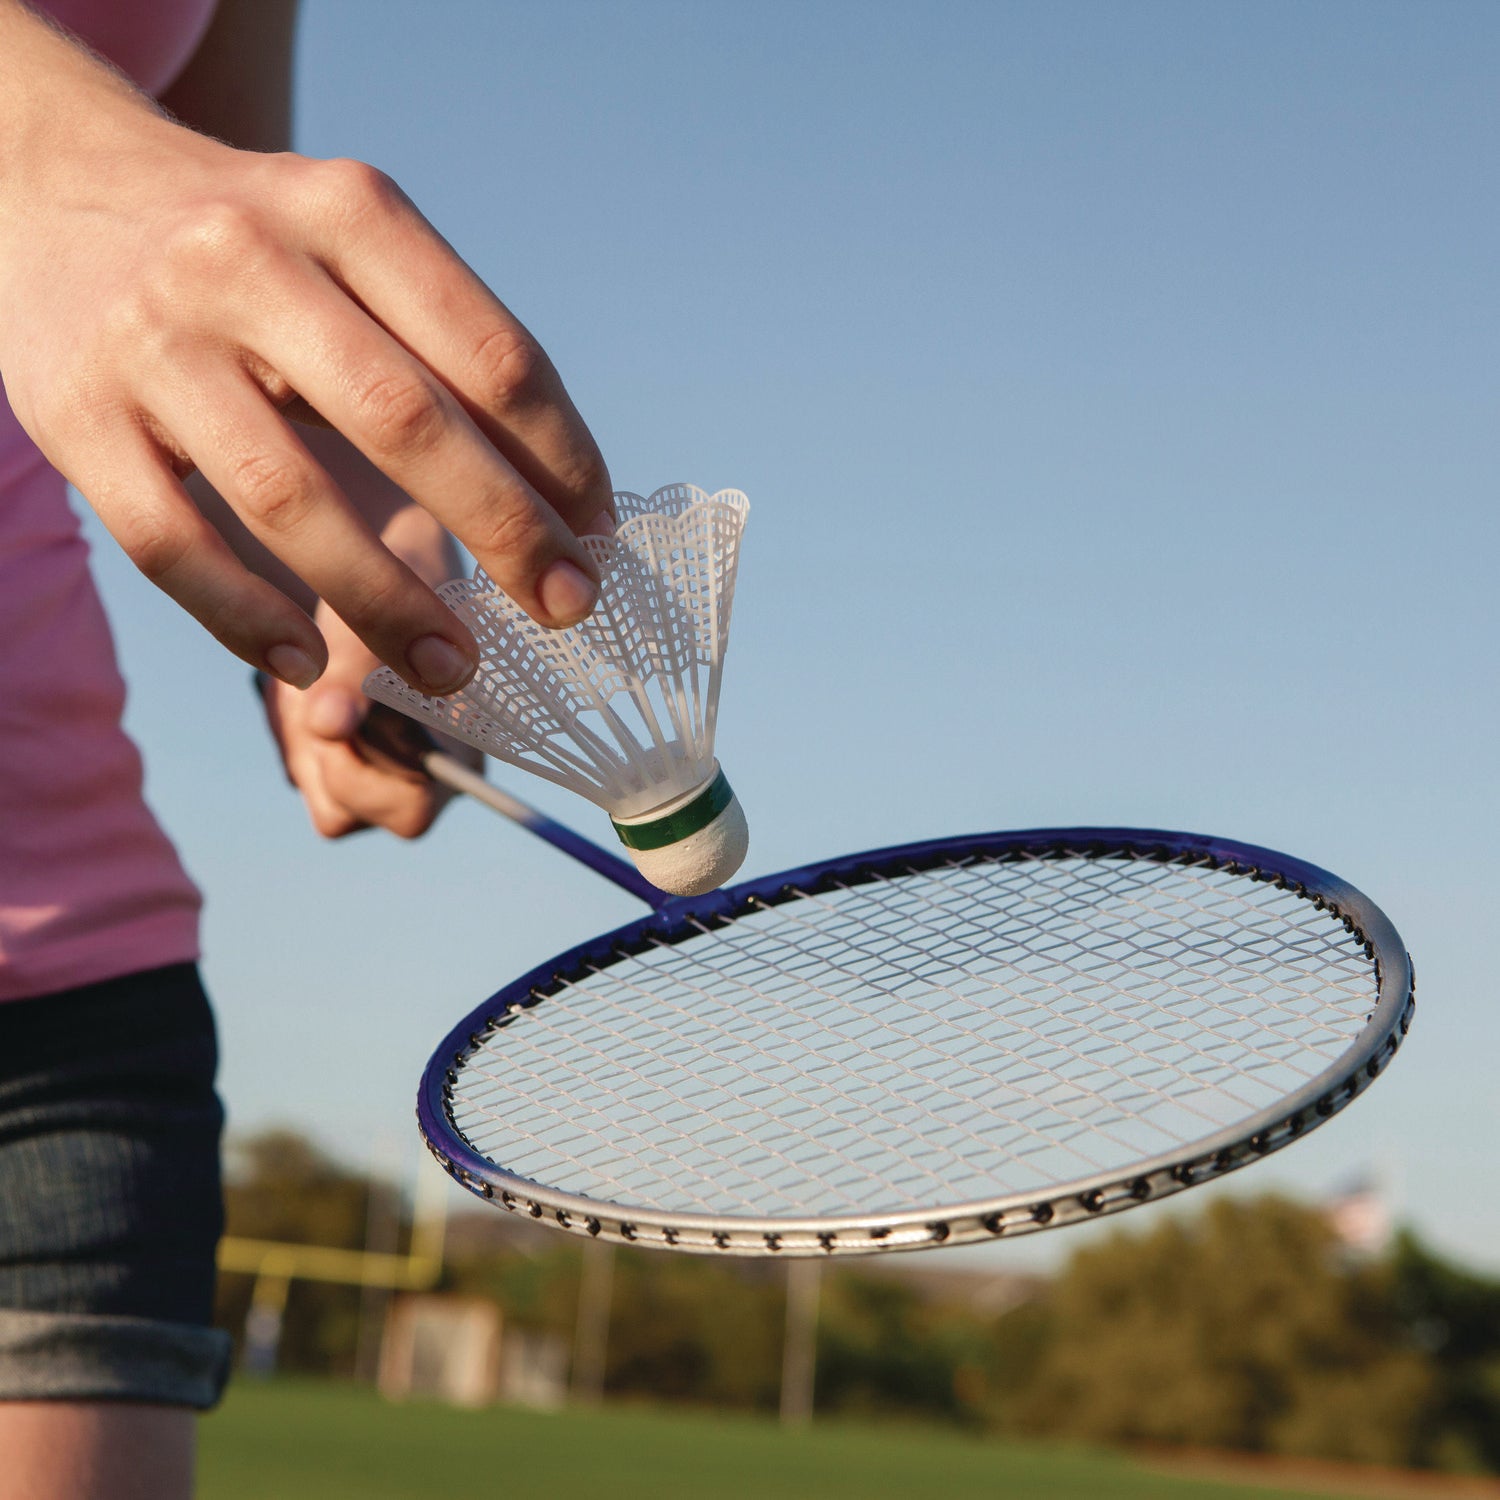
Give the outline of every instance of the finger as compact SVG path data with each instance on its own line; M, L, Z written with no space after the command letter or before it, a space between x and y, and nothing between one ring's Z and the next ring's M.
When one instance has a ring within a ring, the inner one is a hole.
M466 629L407 565L388 550L249 377L219 369L213 372L188 370L172 390L153 393L159 419L193 457L204 476L246 524L249 530L336 612L376 655L422 692L451 694L473 675L478 651Z
M324 679L306 694L297 694L282 722L282 737L291 746L299 787L305 783L305 797L315 828L326 837L340 837L364 827L380 826L409 839L428 830L449 796L419 771L370 759L364 746L351 744L371 706L368 700L341 680L353 657L366 655L335 622L330 622L330 664Z
M335 839L347 836L370 826L339 800L327 787L321 746L315 748L304 744L289 752L287 760L291 777L302 797L310 820L316 832L325 838Z
M317 751L318 743L308 739L308 722L315 714L316 695L326 697L330 685L324 680L310 693L295 692L275 683L267 683L262 693L268 726L272 732L288 782L302 795L305 808L316 831L328 839L342 837L365 826L327 792Z
M306 694L304 721L309 731L318 738L331 741L348 741L358 733L367 703L343 685L324 680Z
M597 598L596 566L562 518L485 438L447 388L328 280L300 286L301 317L319 327L318 339L288 336L286 320L272 320L263 334L269 342L254 350L386 474L464 543L499 586L541 624L556 628L576 623L590 613Z
M389 178L360 163L336 162L317 164L346 211L333 228L334 272L379 322L454 393L483 432L576 534L583 534L602 511L613 512L608 472L595 440L575 408L553 364L536 340L468 267Z
M364 760L350 744L344 743L321 746L318 757L323 788L331 799L348 814L369 825L382 827L404 838L416 838L429 829L447 799L441 788L422 776L375 766Z
M317 679L328 659L322 635L304 612L274 586L250 572L192 504L166 456L141 433L121 440L112 452L96 451L94 470L79 473L80 489L134 565L239 658L291 685L304 688Z

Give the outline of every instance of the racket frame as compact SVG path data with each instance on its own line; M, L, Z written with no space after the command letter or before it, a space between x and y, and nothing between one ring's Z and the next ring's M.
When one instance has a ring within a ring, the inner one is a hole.
M647 916L569 949L502 988L454 1027L433 1055L420 1083L416 1115L423 1139L440 1165L462 1186L495 1205L581 1236L676 1251L741 1256L821 1256L880 1253L1002 1239L1098 1218L1162 1198L1225 1175L1297 1141L1346 1107L1383 1071L1405 1038L1415 1010L1412 960L1388 917L1356 888L1317 866L1254 845L1179 832L1104 828L1060 828L952 837L872 850L745 881L701 897L669 899ZM1302 1087L1238 1125L1125 1168L1065 1182L1043 1192L1012 1193L901 1213L795 1217L719 1216L613 1204L551 1188L506 1170L472 1148L452 1121L451 1102L460 1067L514 1015L543 1003L561 987L628 955L691 937L749 913L814 893L867 883L883 876L966 861L1071 857L1141 857L1159 862L1209 866L1287 889L1331 913L1363 945L1377 978L1376 1004L1360 1034L1341 1055Z

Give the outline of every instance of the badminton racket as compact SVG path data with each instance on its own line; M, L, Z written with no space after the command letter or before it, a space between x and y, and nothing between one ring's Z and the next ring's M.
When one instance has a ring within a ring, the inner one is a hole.
M405 719L377 708L365 733L379 751L487 804L650 904L650 914L573 948L506 985L458 1023L435 1051L419 1085L418 1122L430 1151L458 1183L494 1205L580 1236L692 1252L755 1256L844 1255L992 1241L1098 1218L1220 1178L1301 1139L1348 1105L1386 1068L1409 1028L1414 1008L1412 964L1393 925L1368 898L1332 874L1292 857L1229 840L1165 831L1074 827L949 837L830 859L688 899L664 896L625 862L487 783Z

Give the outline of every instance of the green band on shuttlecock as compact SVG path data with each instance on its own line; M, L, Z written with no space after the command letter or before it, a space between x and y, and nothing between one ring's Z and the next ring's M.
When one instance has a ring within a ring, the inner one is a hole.
M622 843L634 850L656 850L678 842L708 826L733 800L734 795L723 772L719 770L708 786L689 803L664 817L649 822L628 824L611 820Z

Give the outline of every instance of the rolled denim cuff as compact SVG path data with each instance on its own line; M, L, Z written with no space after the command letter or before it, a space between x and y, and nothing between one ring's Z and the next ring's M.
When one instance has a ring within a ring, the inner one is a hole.
M0 1400L117 1400L208 1409L220 1400L230 1370L231 1340L224 1331L200 1326L125 1316L0 1310Z

